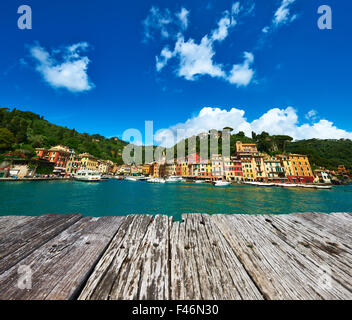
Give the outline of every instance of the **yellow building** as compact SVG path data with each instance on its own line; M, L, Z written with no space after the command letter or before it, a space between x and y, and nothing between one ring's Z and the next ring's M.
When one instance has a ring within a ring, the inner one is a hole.
M257 152L258 153L253 153L252 162L252 167L253 167L255 171L256 181L258 181L262 182L267 180L267 176L265 168L264 158L264 154Z
M186 160L182 162L182 176L184 177L188 177L189 175L189 169L188 160Z
M248 143L242 143L241 141L237 141L236 144L236 152L237 154L246 153L250 153L250 154L254 153L258 153L257 147L255 143L254 144Z
M176 163L167 163L165 166L165 176L176 176L176 165L177 167Z
M309 157L305 155L295 154L289 154L287 155L278 155L277 157L280 159L285 170L285 174L290 182L299 183L311 183L314 181L314 177L308 158Z
M78 155L76 155L73 151L70 155L66 164L66 168L65 169L67 174L73 174L77 173L78 169L79 171L81 167L81 162L82 158Z
M83 153L78 156L81 157L81 169L84 169L93 171L97 171L99 166L99 164L97 158L88 153Z
M238 157L242 160L241 161L243 176L243 180L246 181L255 181L256 179L256 175L255 166L252 154L248 154L242 154Z
M211 179L212 175L212 165L210 160L202 160L200 163L199 167L200 177L206 179Z

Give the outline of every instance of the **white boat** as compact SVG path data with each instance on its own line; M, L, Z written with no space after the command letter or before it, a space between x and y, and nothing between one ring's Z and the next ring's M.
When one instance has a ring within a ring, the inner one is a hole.
M139 181L143 181L148 180L148 177L146 177L143 175L142 175L135 178Z
M256 186L271 187L275 186L275 184L273 183L268 183L260 182L256 182L255 186L256 184Z
M137 178L136 177L128 176L127 177L126 176L124 180L129 181L137 181Z
M315 187L318 189L332 189L332 186L331 185L321 186L323 185L319 185Z
M163 183L167 182L163 179L159 178L150 178L152 179L148 179L147 182L152 183Z
M318 189L330 189L333 187L329 186L315 185L303 184L299 186L303 188Z
M288 188L293 187L298 187L298 186L297 184L289 183L276 183L276 186L280 187L284 187Z
M90 182L97 182L101 181L101 175L99 172L88 170L80 170L75 174L74 175L74 179L79 181Z
M182 178L175 176L171 176L169 177L164 181L167 183L173 183L180 182Z
M216 181L214 184L214 186L219 187L227 186L231 185L231 182L223 181Z
M200 184L205 183L205 181L203 180L195 180L195 183Z

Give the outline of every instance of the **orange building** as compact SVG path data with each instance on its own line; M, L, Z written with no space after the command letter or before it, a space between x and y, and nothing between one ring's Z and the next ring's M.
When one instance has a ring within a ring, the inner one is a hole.
M296 183L311 183L314 181L314 177L308 158L309 157L305 155L295 154L290 154L286 155L279 155L277 156L281 161L285 170L285 173L287 177L289 182Z

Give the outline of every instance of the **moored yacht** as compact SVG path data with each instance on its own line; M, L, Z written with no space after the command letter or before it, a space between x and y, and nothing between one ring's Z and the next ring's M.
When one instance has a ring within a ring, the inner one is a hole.
M214 186L218 187L222 187L231 185L231 182L218 180L219 181L215 181Z
M74 179L79 181L90 182L97 182L101 181L101 175L99 172L83 169L81 170L80 170L75 174L74 175Z
M169 177L164 181L167 183L173 183L180 182L182 178L175 176L171 176Z
M137 178L132 176L127 176L127 178L126 176L124 180L129 181L137 181Z

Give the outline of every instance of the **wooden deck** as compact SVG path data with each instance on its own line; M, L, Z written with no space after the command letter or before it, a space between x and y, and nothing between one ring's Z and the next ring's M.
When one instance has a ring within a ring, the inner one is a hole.
M203 300L310 299L352 299L352 213L322 214L318 212L286 215L219 215L183 214L183 223L175 222L167 216L136 215L124 217L108 217L92 218L79 215L47 215L36 217L16 216L0 217L0 299L96 299Z

